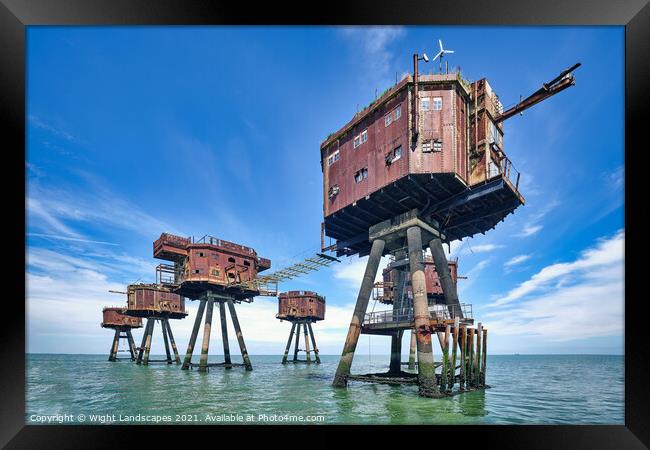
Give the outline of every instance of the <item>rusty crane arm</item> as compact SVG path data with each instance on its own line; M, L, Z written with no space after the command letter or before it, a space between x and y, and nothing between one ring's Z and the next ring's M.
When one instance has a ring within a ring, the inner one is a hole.
M571 67L563 71L556 77L547 83L543 83L542 87L531 95L497 116L494 121L498 123L502 122L515 115L550 97L575 84L575 80L572 73L576 69L582 64L577 62Z

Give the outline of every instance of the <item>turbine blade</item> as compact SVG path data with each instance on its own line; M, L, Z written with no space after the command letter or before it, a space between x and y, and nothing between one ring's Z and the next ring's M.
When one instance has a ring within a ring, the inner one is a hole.
M435 59L442 55L442 52L439 52L432 60L432 62L436 60Z
M439 38L439 45L442 53L444 51L443 48L441 40Z
M445 50L445 53L454 53L454 51L452 50Z

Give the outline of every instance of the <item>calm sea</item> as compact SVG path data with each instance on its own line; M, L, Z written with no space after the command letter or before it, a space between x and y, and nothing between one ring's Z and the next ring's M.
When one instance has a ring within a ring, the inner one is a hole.
M339 355L323 355L321 365L280 364L281 356L251 356L255 370L248 372L239 367L228 370L213 367L208 374L181 370L177 365L153 364L144 368L128 361L108 362L106 355L55 355L33 354L27 356L27 403L26 422L32 423L50 420L54 423L178 423L295 423L307 420L318 423L379 424L624 424L624 356L574 355L488 355L487 381L491 389L466 393L443 399L418 398L416 386L392 386L350 382L348 389L334 389L330 385L339 359ZM389 356L359 356L355 358L353 373L380 372L388 369ZM221 358L216 356L210 360L219 363Z

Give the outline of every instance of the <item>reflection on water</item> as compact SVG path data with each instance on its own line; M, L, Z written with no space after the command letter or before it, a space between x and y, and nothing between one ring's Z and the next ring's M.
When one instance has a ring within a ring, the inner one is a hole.
M339 356L323 355L321 365L280 364L281 356L253 356L254 370L212 368L208 374L183 370L174 365L158 364L145 367L126 361L111 363L102 355L28 355L27 386L27 419L33 414L158 414L163 415L190 414L202 417L207 414L323 415L326 423L393 424L470 424L481 423L522 424L588 423L623 424L623 356L536 356L488 356L488 382L492 389L474 391L439 399L420 398L415 385L397 386L350 382L347 389L333 389L331 385ZM373 355L372 359L357 357L353 369L354 374L387 371L389 358Z

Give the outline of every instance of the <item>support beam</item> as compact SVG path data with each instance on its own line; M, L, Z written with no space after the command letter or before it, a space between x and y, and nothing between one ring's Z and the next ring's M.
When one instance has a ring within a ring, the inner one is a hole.
M246 370L249 371L253 370L252 366L245 344L243 336L232 299L228 298L227 302L231 317L234 327L240 348L243 360L244 365Z
M342 354L333 382L333 387L346 387L348 375L349 376L364 316L366 312L375 279L380 261L385 245L385 241L381 239L377 239L372 242L371 249L364 275L347 335Z
M308 329L306 321L303 325L304 337L305 343L306 361L307 363L311 363L311 357L310 353L311 353L309 340L308 337Z
M203 338L199 366L198 370L201 372L208 372L208 358L209 344L211 331L211 327L214 304L214 299L208 299L206 314L205 318Z
M431 251L436 271L438 275L443 292L446 305L455 307L461 319L463 317L458 298L456 286L453 281L448 265L448 261L443 249L442 242L439 238L434 238L428 243ZM450 308L450 313L452 312L452 308Z
M482 346L483 350L482 355L482 368L481 372L480 385L484 387L486 386L486 374L487 352L487 336L488 330L483 328L483 335Z
M296 336L294 352L293 360L294 362L298 360L299 343L300 335L301 323L298 322L296 325L297 327L296 332Z
M285 350L284 355L282 360L282 364L286 364L287 363L288 355L293 337L294 332L296 327L295 321L292 325L287 344L285 348Z
M389 373L399 374L401 371L401 352L402 344L403 330L400 330L391 336L391 353L389 369Z
M413 370L415 367L415 358L417 342L415 330L411 330L410 348L409 355L408 369Z
M231 359L229 347L227 326L226 317L225 305L223 301L219 302L220 316L221 329L222 333L222 338L224 353L224 363L226 364L225 369L231 369L232 367L228 365L232 364Z
M436 382L434 360L431 339L430 316L428 308L427 294L422 253L421 229L417 226L413 226L407 229L407 237L413 297L414 319L417 341L418 363L418 377L419 395L426 397L439 397L440 393Z
M163 335L163 337L165 348L167 360L167 364L172 364L173 361L171 355L169 343L168 339L168 335L167 328L165 322L166 318L162 318L161 320L161 324Z
M203 299L200 302L192 332L188 344L188 346L185 357L182 367L182 370L188 370L190 366L193 352L195 344L198 334L202 318L205 308L207 300Z
M466 381L467 359L467 328L463 325L460 330L460 348L461 352L460 359L461 357L460 372L460 381L459 388L461 391L465 390Z
M313 332L312 326L310 322L308 322L307 325L309 329L309 332L312 344L314 351L313 349L315 356L315 360L317 364L320 364L321 362L319 355L319 352L316 344L315 339Z
M153 331L155 327L155 319L149 318L148 320L149 330L146 336L144 354L143 365L149 365L149 359L152 340Z
M126 330L130 353L131 357L131 360L134 361L136 360L136 349L131 329Z
M475 369L474 366L474 338L475 330L470 327L468 337L468 358L467 381L467 389L473 389L474 385L474 379L473 374Z
M114 337L111 347L111 352L110 350L108 361L116 361L117 359L117 355L119 347L119 339L120 331L116 327Z
M137 364L141 364L143 359L144 352L146 340L147 336L150 325L150 323L148 319L144 329L143 336L142 338L140 347L138 351Z
M482 328L482 323L479 322L477 327L476 336L476 347L474 364L475 368L474 379L474 384L477 388L480 384L481 360L481 344L482 332L483 326Z
M181 363L180 358L170 325L169 320L170 319L166 318L164 320L163 326L166 326L168 333L169 339L174 353L175 361L177 365Z
M440 390L442 393L452 390L449 386L449 346L450 326L446 325L445 331L441 341L442 343L441 347L442 353L442 360L441 381Z
M457 349L458 345L459 325L459 319L457 316L454 320L452 339L451 369L451 375L450 390L452 389L456 381L456 369Z

